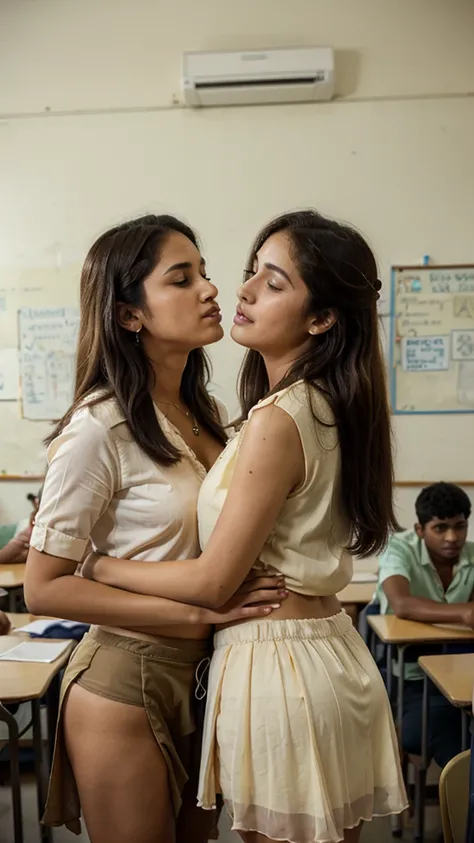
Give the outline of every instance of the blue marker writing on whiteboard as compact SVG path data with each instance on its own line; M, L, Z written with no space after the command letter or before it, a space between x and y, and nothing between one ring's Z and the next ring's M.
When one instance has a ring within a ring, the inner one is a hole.
M428 255L424 255L423 258L423 266L428 266L430 261L430 256Z

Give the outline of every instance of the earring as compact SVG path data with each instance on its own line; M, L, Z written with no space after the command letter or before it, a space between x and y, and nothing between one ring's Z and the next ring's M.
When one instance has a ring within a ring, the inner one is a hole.
M140 345L140 339L139 335L142 328L142 326L140 326L140 328L135 332L136 342L137 345Z
M317 335L318 331L317 329L310 329L309 331L310 335L314 336Z

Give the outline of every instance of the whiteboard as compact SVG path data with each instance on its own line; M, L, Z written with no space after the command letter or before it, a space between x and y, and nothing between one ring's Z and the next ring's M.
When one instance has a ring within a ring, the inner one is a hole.
M426 413L474 413L474 265L453 266L393 267L391 295L390 372L392 409L396 414Z

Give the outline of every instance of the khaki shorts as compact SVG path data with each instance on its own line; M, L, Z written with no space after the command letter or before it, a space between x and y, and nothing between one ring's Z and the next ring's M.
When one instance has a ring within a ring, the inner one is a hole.
M175 815L179 812L183 787L190 776L198 775L200 755L203 705L195 699L196 673L201 661L204 668L210 654L210 641L162 638L153 643L110 633L93 627L74 652L63 679L56 742L44 823L53 826L66 825L69 830L77 834L81 832L79 795L65 746L62 722L63 707L69 688L75 683L92 693L120 702L145 709L153 733L167 763L170 789Z

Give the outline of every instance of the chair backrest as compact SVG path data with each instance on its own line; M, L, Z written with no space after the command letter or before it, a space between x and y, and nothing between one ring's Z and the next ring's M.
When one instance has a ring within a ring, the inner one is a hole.
M468 750L459 754L449 761L441 773L439 785L442 826L445 843L465 843L469 802L469 779L471 752Z
M359 624L358 629L366 644L370 649L371 639L371 630L367 622L367 617L370 615L376 615L380 614L380 603L373 601L364 607L359 616Z

